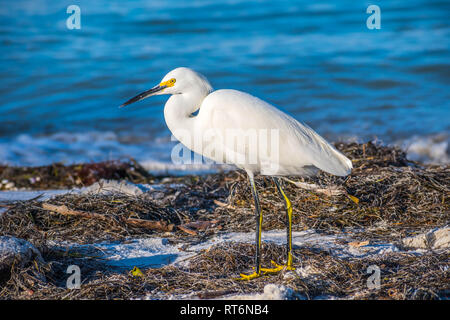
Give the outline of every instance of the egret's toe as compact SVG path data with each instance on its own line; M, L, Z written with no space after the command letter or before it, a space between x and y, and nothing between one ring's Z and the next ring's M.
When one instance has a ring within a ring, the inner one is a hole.
M262 275L261 272L257 273L258 272L253 272L253 273L249 275L243 274L242 273L240 274L241 278L236 279L238 280L250 280L260 277Z
M274 268L261 268L261 271L265 274L270 274L277 273L283 270L287 270L292 271L297 269L290 264L284 265L278 264L274 261L272 260L271 262L274 266Z

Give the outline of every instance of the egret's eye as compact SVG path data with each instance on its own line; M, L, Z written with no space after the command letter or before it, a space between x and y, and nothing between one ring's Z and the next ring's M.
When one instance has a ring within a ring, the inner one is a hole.
M171 79L160 83L160 86L165 86L170 87L174 86L174 85L176 81L176 79L174 78Z

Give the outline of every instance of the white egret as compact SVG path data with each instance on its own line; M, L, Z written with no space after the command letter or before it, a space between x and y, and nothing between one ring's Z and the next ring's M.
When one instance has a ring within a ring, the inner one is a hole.
M319 169L334 175L343 176L350 174L352 167L352 162L309 127L299 122L268 103L241 91L225 89L213 91L212 87L206 78L193 70L184 67L174 69L167 74L158 85L136 96L124 103L121 107L141 100L153 95L167 94L171 95L164 107L164 115L167 126L174 136L184 145L191 150L221 163L232 163L245 170L248 175L255 204L256 220L256 244L255 271L249 275L241 274L242 279L253 279L265 273L277 272L283 269L294 270L292 251L292 205L281 187L279 176L302 176L315 174ZM284 198L287 220L287 257L285 265L275 264L275 268L261 268L260 256L261 240L262 213L254 180L255 174L272 176L279 193ZM275 134L267 138L268 130ZM230 134L239 140L229 139Z

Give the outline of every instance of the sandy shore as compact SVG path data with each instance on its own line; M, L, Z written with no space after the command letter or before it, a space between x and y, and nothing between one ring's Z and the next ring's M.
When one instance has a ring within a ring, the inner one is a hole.
M106 162L66 166L59 164L43 167L0 167L0 287L0 298L7 299L206 299L210 298L341 299L437 299L449 297L448 259L450 240L449 165L434 166L408 161L401 150L372 144L337 144L353 163L354 169L349 179L339 178L322 173L318 178L304 180L292 177L283 183L294 207L293 235L295 271L286 271L249 281L236 280L240 272L250 272L253 264L255 223L251 193L244 172L232 171L200 176L152 176L136 162ZM263 233L263 265L267 267L274 261L283 263L285 255L285 233L284 208L270 179L259 177L257 182L264 212ZM67 267L76 264L81 270L81 285L79 289L67 289ZM376 269L380 273L379 282L373 281Z

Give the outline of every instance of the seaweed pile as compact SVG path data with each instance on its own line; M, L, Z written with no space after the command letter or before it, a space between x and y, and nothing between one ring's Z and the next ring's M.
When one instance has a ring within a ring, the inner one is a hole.
M69 241L81 244L146 237L163 236L170 241L192 243L202 241L221 232L253 232L255 227L252 198L245 172L233 171L201 176L151 177L135 162L125 164L108 163L67 166L57 165L58 175L54 175L53 167L29 168L0 168L0 179L7 179L22 187L29 187L30 175L42 174L38 188L71 187L91 184L102 179L125 179L138 183L159 183L162 187L137 196L128 196L121 194L65 194L40 203L38 199L7 204L7 211L0 215L0 235L14 236L29 241L39 249L45 262L33 262L26 266L12 266L8 277L0 278L0 299L94 299L165 298L185 295L203 298L215 298L233 294L260 292L267 283L282 284L292 289L298 298L326 297L368 299L425 299L448 298L450 290L448 251L427 250L421 254L410 254L406 251L394 252L372 257L354 258L338 257L325 250L304 246L294 248L295 262L301 271L262 277L249 282L236 280L239 274L253 264L254 246L250 243L223 243L214 246L196 256L185 266L168 266L144 270L140 276L108 267L100 261L77 252L56 250L52 245L55 241ZM351 143L335 145L352 160L354 167L351 175L345 178L335 177L325 173L313 178L289 178L282 184L294 207L293 231L312 230L328 234L351 233L353 240L394 243L400 247L403 238L448 225L450 221L450 167L427 165L409 161L402 150L369 142L364 144ZM263 231L285 228L284 206L271 179L267 177L257 177L257 184L264 214ZM80 290L70 290L65 287L66 269L71 263L81 266L84 279ZM285 247L272 243L263 243L263 264L267 265L285 255ZM383 276L381 290L367 290L367 266L379 265ZM313 188L299 188L298 183L307 184Z
M15 167L0 165L0 190L35 189L43 190L48 189L68 188L88 186L101 179L126 179L135 183L153 183L153 177L134 160L131 158L129 162L113 161L107 161L95 163L91 163L70 165L65 165L61 163L55 163L49 166L31 167Z

